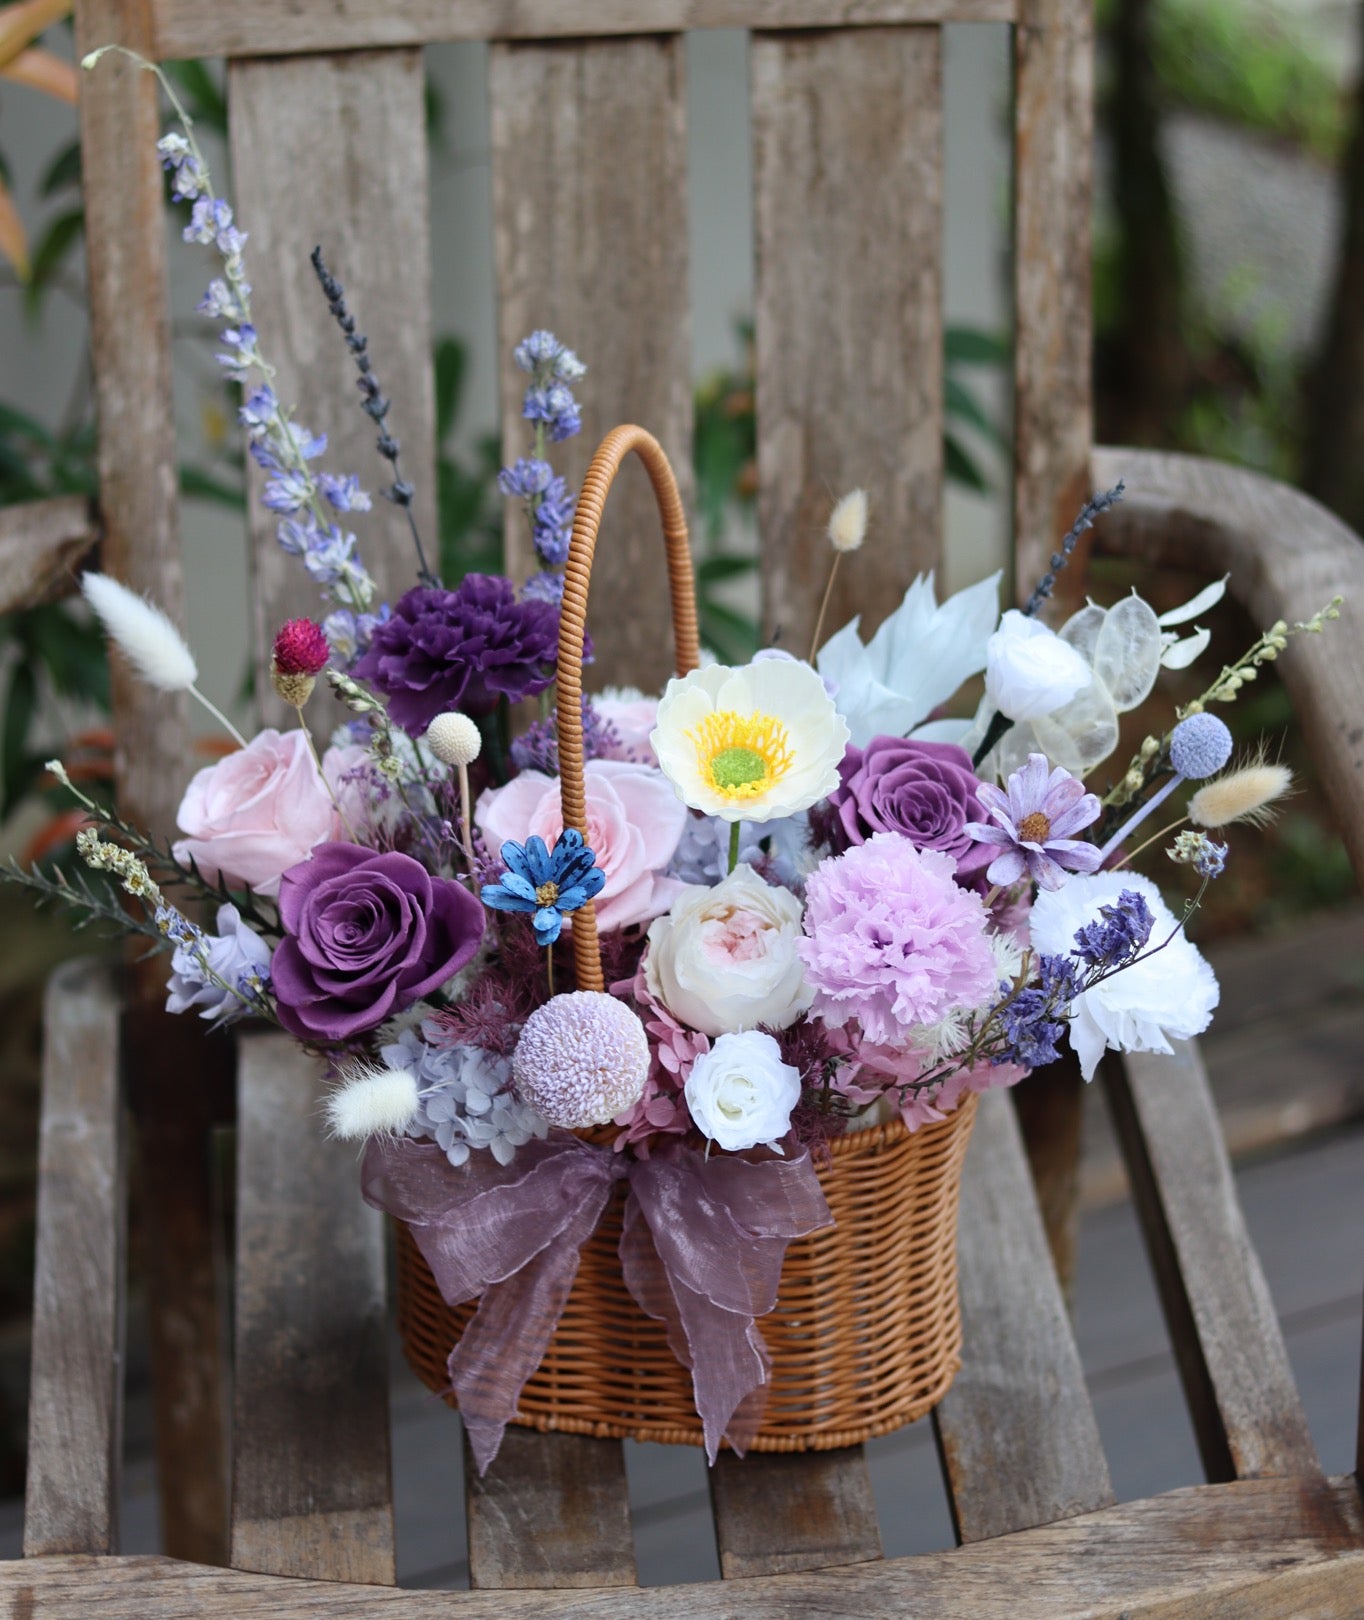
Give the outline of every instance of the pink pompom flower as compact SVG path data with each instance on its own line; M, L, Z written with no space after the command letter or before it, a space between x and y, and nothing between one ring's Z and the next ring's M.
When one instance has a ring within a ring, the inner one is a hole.
M326 667L330 657L330 647L322 627L307 617L286 621L275 636L272 655L274 667L282 674L315 677Z

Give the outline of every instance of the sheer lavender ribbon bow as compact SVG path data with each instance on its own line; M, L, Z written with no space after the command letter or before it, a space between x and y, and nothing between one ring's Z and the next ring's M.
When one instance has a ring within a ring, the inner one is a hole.
M600 1219L617 1179L629 1181L620 1249L624 1281L643 1311L664 1323L671 1349L691 1374L708 1457L713 1462L723 1436L740 1455L760 1425L771 1362L754 1318L773 1308L788 1242L832 1223L808 1153L792 1157L703 1156L698 1150L671 1143L647 1160L630 1160L572 1137L556 1136L523 1145L507 1167L478 1152L454 1170L437 1145L402 1138L371 1140L362 1164L362 1191L367 1203L407 1223L448 1304L480 1297L478 1309L449 1357L448 1369L480 1475L494 1459L524 1384L542 1361L577 1274L580 1250Z

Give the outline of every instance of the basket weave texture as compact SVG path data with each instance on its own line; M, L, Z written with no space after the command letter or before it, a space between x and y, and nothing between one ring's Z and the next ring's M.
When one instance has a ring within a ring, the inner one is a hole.
M764 1422L750 1448L764 1452L848 1446L901 1427L926 1413L944 1395L960 1365L961 1332L957 1290L956 1245L959 1178L978 1099L971 1095L947 1118L909 1133L900 1122L838 1138L818 1174L836 1224L789 1245L776 1309L757 1322L773 1360ZM672 1356L661 1324L645 1316L625 1289L617 1251L625 1193L622 1185L584 1250L576 1283L541 1366L524 1387L515 1421L537 1429L700 1446L703 1439L689 1374ZM448 1391L446 1360L475 1306L447 1307L407 1228L397 1226L399 1328L408 1360L421 1381L436 1392Z

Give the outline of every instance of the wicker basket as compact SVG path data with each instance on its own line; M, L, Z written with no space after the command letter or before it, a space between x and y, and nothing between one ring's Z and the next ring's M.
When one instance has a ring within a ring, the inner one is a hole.
M955 1269L959 1177L977 1105L972 1095L949 1117L910 1133L898 1122L836 1138L819 1175L835 1224L789 1245L776 1308L757 1322L774 1362L763 1421L751 1449L783 1451L843 1447L898 1428L924 1414L944 1395L960 1364L960 1320ZM626 1189L620 1185L588 1244L562 1318L540 1366L523 1388L515 1422L546 1430L701 1445L703 1437L689 1374L671 1354L662 1324L645 1316L625 1289L617 1251ZM591 562L606 494L627 452L641 454L658 499L666 543L679 674L697 666L697 629L685 521L672 472L658 443L640 427L619 427L606 437L590 465L577 506L563 605L558 684L559 744L565 826L584 827L581 660ZM474 1312L475 1303L447 1307L408 1229L397 1225L399 1329L409 1363L429 1389L448 1392L447 1357ZM574 914L572 940L578 987L604 988L595 920L591 904Z

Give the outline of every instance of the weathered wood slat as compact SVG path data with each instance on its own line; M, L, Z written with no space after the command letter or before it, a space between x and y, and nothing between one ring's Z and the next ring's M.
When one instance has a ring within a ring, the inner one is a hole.
M860 610L867 633L894 607L917 571L933 567L940 557L942 492L941 163L941 31L930 27L754 36L751 49L756 259L755 305L758 444L758 522L763 544L764 619L769 638L801 657L807 654L832 553L824 531L833 501L853 486L867 489L871 512L868 541L842 564L825 625L827 634Z
M1046 1524L1107 1506L1114 1500L1108 1470L1065 1307L1062 1300L1010 1099L999 1090L983 1095L964 1170L959 1233L959 1262L964 1344L962 1371L933 1416L958 1539L970 1542Z
M519 1593L404 1591L309 1581L281 1582L150 1558L61 1558L0 1565L0 1593L18 1614L42 1615L43 1620L84 1620L97 1593L102 1620L146 1620L150 1613L194 1614L200 1620L296 1620L316 1616L380 1620L721 1620L780 1620L853 1615L875 1620L931 1615L936 1620L1280 1620L1355 1620L1364 1572L1364 1514L1353 1477L1332 1482L1266 1480L1184 1490L948 1551L793 1576L638 1589Z
M1061 1060L1034 1072L1011 1090L1048 1242L1064 1296L1069 1300L1074 1275L1078 1240L1083 1081L1073 1055L1067 1052Z
M597 1588L634 1586L637 1579L622 1444L568 1434L548 1434L510 1425L497 1457L481 1480L466 1441L465 1474L470 1579L472 1588Z
M721 1452L709 1476L722 1576L726 1579L812 1570L881 1558L882 1548L875 1501L862 1446L842 1450L806 1453L753 1453L740 1460L728 1451Z
M657 437L672 463L688 507L692 482L684 52L680 36L562 45L494 45L489 61L495 245L498 271L503 445L508 461L528 453L528 425L520 416L527 377L512 365L511 348L535 328L549 327L591 368L577 392L583 407L582 435L555 448L554 461L575 488L605 431L622 422L639 422ZM591 683L634 683L647 690L659 688L674 668L663 549L656 504L641 465L625 467L606 507L589 609L589 626L597 652ZM512 577L523 579L537 568L520 503L508 503L507 560Z
M158 58L206 56L335 51L388 46L415 46L457 39L523 40L644 35L700 28L812 29L910 23L1014 21L1018 0L459 0L340 0L330 5L282 9L272 0L236 0L229 8L211 0L150 0Z
M324 1135L318 1065L285 1036L272 1034L243 1037L240 1050L234 1442L231 1559L233 1567L280 1575L389 1584L395 1580L388 1424L384 1261L382 1220L361 1201L354 1147Z
M117 1494L121 1456L126 1194L122 1108L118 1073L119 1009L107 964L74 960L53 973L45 993L42 1115L39 1142L37 1228L24 1544L25 1557L65 1552L110 1553L117 1549Z
M1014 163L1015 363L1015 547L1018 593L1025 598L1045 569L1047 560L1087 496L1092 432L1090 254L1093 105L1094 101L1092 0L1022 0L1015 35ZM1061 578L1056 594L1061 601L1083 590L1083 567L1073 565Z
M75 589L78 566L92 553L100 538L99 526L90 501L83 495L70 495L0 508L0 613L15 612L68 594Z
M81 142L94 388L99 430L98 449L103 569L134 589L148 594L178 623L184 622L184 576L179 546L175 431L172 413L164 186L155 144L161 132L155 78L112 52L81 78ZM188 759L188 698L160 691L133 676L122 659L112 660L112 702L116 740L115 765L119 806L128 819L157 833L171 831L183 784L163 767L165 759ZM145 11L113 0L81 0L76 8L77 54L115 41L145 53L150 47Z
M328 453L315 467L356 475L371 493L391 481L390 467L374 450L377 429L360 407L355 364L319 287L308 256L318 244L369 344L374 371L393 406L386 425L401 445L402 474L415 486L414 512L431 567L438 568L424 81L420 51L402 51L233 63L228 71L236 211L249 235L248 264L253 267L253 308L263 353L277 369L276 394L311 428L328 432ZM250 515L257 647L266 649L283 618L319 612L320 593L297 560L279 549L276 517L258 503L263 474L250 462ZM372 512L344 515L337 520L357 534L361 557L390 601L417 582L416 554L401 510L376 494ZM269 723L280 723L289 713L267 686L260 705ZM283 152L307 153L307 161L280 161ZM272 40L274 27L266 25L257 40Z
M1105 1088L1127 1165L1206 1474L1211 1481L1276 1475L1309 1476L1320 1468L1264 1275L1249 1241L1204 1067L1193 1042L1179 1042L1174 1056L1136 1052L1103 1065Z
M1346 525L1299 491L1258 474L1205 458L1105 447L1093 453L1093 479L1098 486L1126 477L1129 495L1098 527L1098 547L1146 562L1231 576L1230 588L1258 623L1306 620L1336 593L1345 598L1341 619L1320 636L1297 636L1276 666L1288 688L1357 877L1364 879L1364 655L1364 546Z

